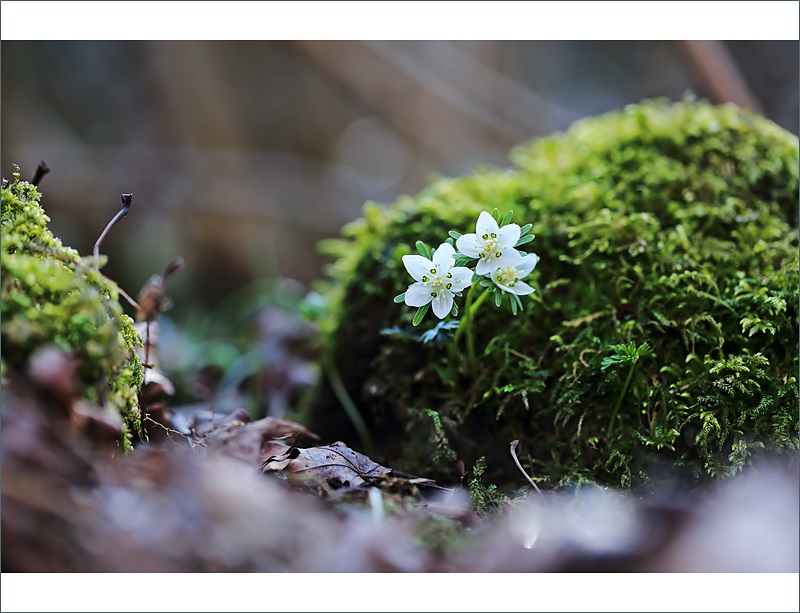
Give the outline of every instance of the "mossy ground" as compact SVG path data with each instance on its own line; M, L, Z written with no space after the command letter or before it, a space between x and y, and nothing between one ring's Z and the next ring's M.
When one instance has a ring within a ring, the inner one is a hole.
M648 481L652 459L662 460L695 479L736 473L759 448L789 452L795 459L798 447L798 139L763 118L730 106L717 107L688 100L680 103L649 102L575 124L567 133L541 139L512 151L512 169L482 168L465 177L438 180L415 197L403 197L390 207L367 203L363 216L324 247L334 258L325 292L329 304L322 320L329 355L387 458L400 468L435 477L457 479L460 459L468 468L485 455L488 482L520 483L508 453L509 441L519 438L522 463L548 487L583 480L626 486ZM460 346L419 342L411 337L436 324L431 316L417 329L411 327L412 309L391 300L411 282L400 260L419 239L436 246L450 231L471 232L481 210L503 214L513 209L515 223L532 223L536 239L525 247L542 258L531 278L536 289L520 316L485 304L474 323L480 365L470 371ZM312 403L310 427L329 438L354 436L334 394L324 385ZM647 342L653 351L634 361L624 355L630 342L633 349ZM620 408L613 429L609 426L617 404Z
M76 250L63 246L47 227L49 219L39 203L41 195L35 186L21 180L18 171L7 185L4 181L2 192L2 355L3 365L24 372L33 351L50 344L58 346L77 360L80 392L87 400L119 414L123 421L122 446L131 448L132 433L141 430L141 418L137 396L143 378L143 367L134 350L143 342L119 303L117 286L97 271L91 258L81 258Z

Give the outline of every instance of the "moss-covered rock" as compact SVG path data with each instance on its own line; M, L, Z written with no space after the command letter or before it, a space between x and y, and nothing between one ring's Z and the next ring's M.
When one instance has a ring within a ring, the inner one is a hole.
M731 106L716 107L687 100L681 103L649 102L575 124L567 133L541 139L512 151L513 169L484 168L461 178L438 180L415 197L402 197L390 208L368 202L362 218L345 227L343 237L324 244L333 257L323 325L329 357L388 458L399 468L430 475L457 474L456 456L469 468L481 455L487 457L489 481L522 483L508 453L509 441L519 438L523 464L548 486L584 479L625 486L648 479L651 458L663 458L696 478L730 474L740 469L758 448L787 451L795 458L798 447L798 139L767 120ZM420 240L437 246L451 229L471 233L479 213L497 208L503 214L513 209L515 223L532 223L536 240L524 247L542 258L531 278L537 292L525 300L525 312L513 318L509 308L483 308L474 323L480 367L470 372L462 348L408 340L436 322L429 316L417 330L410 325L414 310L391 300L411 282L400 260ZM352 436L335 394L323 386L313 403L311 428L330 437ZM652 349L636 360L635 351L645 343Z
M13 181L3 184L0 220L2 231L2 364L24 372L33 352L53 343L77 359L80 391L86 399L120 415L123 421L123 447L131 448L131 431L141 430L141 419L137 395L142 381L143 367L134 349L142 343L131 318L124 313L118 301L118 290L115 284L95 270L92 259L83 260L74 249L63 246L47 227L49 219L39 203L41 196L35 186L21 180L18 172L13 175Z

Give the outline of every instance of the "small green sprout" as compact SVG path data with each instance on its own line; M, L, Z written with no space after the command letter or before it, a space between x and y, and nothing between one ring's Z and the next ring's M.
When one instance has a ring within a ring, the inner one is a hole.
M626 394L632 379L635 367L640 358L655 355L649 343L645 342L637 346L632 342L625 344L620 344L612 345L611 349L615 352L613 355L605 357L601 363L601 370L605 370L610 367L625 364L630 364L627 376L616 404L613 410L606 437L610 440L613 433L613 428L619 409Z

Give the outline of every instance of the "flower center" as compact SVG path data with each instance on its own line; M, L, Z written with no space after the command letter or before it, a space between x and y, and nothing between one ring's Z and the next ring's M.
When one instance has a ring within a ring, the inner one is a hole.
M492 256L501 257L501 251L499 246L499 242L497 238L497 234L494 233L490 234L482 234L483 243L482 250L479 257L482 258L487 258Z
M431 288L437 290L442 288L451 289L451 284L448 280L452 278L452 274L448 271L444 271L435 269L431 269L431 277L427 276L423 277L423 282L428 282Z
M507 266L505 267L498 267L496 271L496 277L499 283L511 287L515 285L517 278L517 271L515 267L511 266Z

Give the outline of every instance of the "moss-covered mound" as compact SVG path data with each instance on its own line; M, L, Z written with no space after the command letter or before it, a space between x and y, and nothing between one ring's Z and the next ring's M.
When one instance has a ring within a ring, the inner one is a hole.
M118 301L118 288L95 269L92 261L84 261L74 249L63 246L47 227L49 220L39 203L40 195L35 186L21 180L17 172L10 183L3 183L0 221L2 232L2 364L24 372L34 351L53 343L77 359L80 391L87 400L119 414L124 422L123 447L131 447L131 432L141 428L137 394L142 382L143 368L134 348L141 345L141 339Z
M522 463L548 487L580 479L626 486L647 480L653 458L661 458L697 478L736 473L758 448L786 451L796 457L798 441L798 139L769 121L736 108L686 101L681 103L649 102L575 124L568 132L539 140L512 152L513 169L482 169L467 177L438 180L416 197L403 197L389 208L367 203L363 215L324 247L334 256L323 324L329 357L384 453L397 467L429 475L457 475L459 458L470 468L481 455L488 459L487 477L503 483L522 483L507 450L511 440L519 438ZM417 328L410 326L414 310L391 300L411 282L400 257L413 252L417 239L437 246L451 229L472 233L479 213L497 208L521 225L531 222L536 239L524 247L542 258L529 281L538 289L515 318L509 308L483 308L474 323L480 365L473 371L443 329L435 343L412 338L438 322L430 316ZM333 437L354 437L333 390L324 386L314 400L312 429Z

